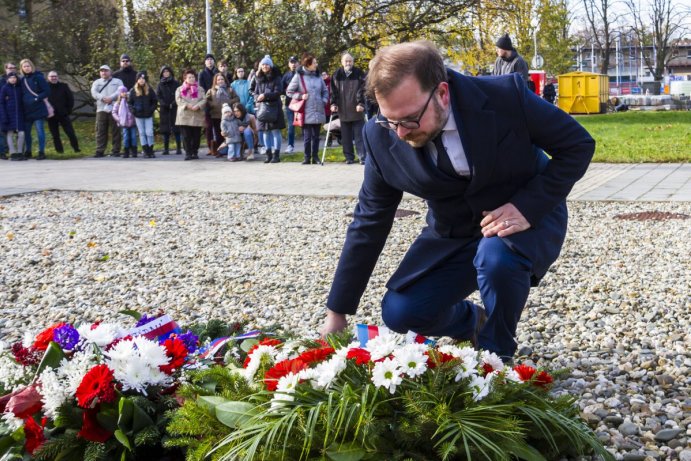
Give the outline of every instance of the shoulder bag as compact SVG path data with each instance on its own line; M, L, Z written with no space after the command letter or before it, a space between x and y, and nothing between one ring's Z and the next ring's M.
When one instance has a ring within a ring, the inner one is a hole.
M47 109L48 114L46 118L50 118L54 116L55 114L53 106L50 103L46 97L43 101ZM38 97L38 94L33 91L29 85L27 81L29 79L24 79L24 82L27 89L34 97Z
M293 126L303 126L305 119L305 99L292 99L288 107L294 113ZM307 90L303 75L300 75L300 79L305 93L307 93Z

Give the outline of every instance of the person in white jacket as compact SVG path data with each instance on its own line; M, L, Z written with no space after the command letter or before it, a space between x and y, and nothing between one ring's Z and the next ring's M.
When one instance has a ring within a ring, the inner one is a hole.
M94 81L91 88L91 94L96 102L96 151L94 157L100 158L105 156L105 152L108 140L108 133L110 129L112 140L112 156L119 157L120 153L122 140L120 131L111 115L114 103L117 99L118 95L118 90L124 83L119 79L112 77L111 68L107 65L102 65L99 69L100 78Z

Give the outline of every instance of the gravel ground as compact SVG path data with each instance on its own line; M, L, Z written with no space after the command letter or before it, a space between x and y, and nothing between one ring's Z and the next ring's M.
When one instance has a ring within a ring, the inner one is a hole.
M196 193L90 193L51 192L0 199L0 339L13 342L26 330L37 330L57 320L73 322L122 319L119 310L166 311L182 323L211 318L246 319L253 328L277 324L300 333L314 335L323 315L326 297L355 199L340 199ZM638 203L570 202L570 230L562 255L538 288L532 290L519 330L520 351L527 360L553 368L570 367L574 373L555 390L576 395L584 416L619 460L691 459L691 268L690 253L691 219L627 221L615 218L619 214L654 211L691 215L691 203ZM355 318L356 322L379 323L379 305L387 279L424 223L424 203L406 199L401 207L420 213L398 219Z

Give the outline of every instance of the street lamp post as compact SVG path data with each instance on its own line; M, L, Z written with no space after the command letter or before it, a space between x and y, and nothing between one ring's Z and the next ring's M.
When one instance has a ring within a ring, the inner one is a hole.
M211 15L210 0L205 0L205 8L206 30L206 35L207 53L212 53L212 40L211 19Z

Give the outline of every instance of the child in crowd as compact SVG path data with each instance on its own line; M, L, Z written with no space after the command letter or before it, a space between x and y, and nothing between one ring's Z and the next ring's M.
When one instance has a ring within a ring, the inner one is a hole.
M242 146L242 135L240 131L240 121L234 116L233 111L228 104L224 104L222 108L221 135L225 138L225 143L228 149L227 160L234 162L242 160L241 150Z
M133 158L137 158L137 134L135 126L135 118L130 110L127 102L128 94L128 89L124 86L119 87L119 95L117 100L113 107L112 115L117 124L122 130L124 154L123 158L130 158L130 153Z
M24 128L25 124L22 95L22 89L19 83L19 79L16 72L10 72L7 76L6 83L0 91L0 129L5 135L9 150L11 160L26 160L24 153L24 139L25 135ZM0 159L7 159L5 154L1 152Z

